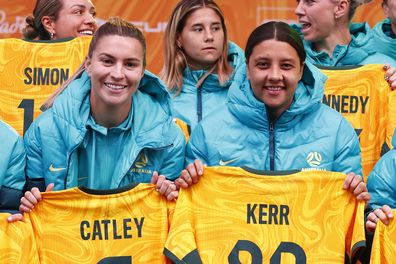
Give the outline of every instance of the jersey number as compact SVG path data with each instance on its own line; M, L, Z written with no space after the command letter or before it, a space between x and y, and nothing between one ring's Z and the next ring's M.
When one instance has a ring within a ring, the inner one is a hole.
M245 251L251 254L252 260L252 264L259 264L263 263L262 253L259 247L254 243L250 241L246 240L238 240L238 241L229 255L228 260L229 264L240 264L239 257L239 252ZM272 256L271 255L270 264L281 264L281 253L289 253L294 255L297 263L302 264L306 264L306 256L304 250L298 245L294 243L290 242L281 242Z
M24 134L29 127L33 121L34 107L34 100L32 99L23 99L17 108L24 109L24 117L23 134Z
M101 260L96 264L132 264L132 257L130 256L119 256L115 257L108 257Z

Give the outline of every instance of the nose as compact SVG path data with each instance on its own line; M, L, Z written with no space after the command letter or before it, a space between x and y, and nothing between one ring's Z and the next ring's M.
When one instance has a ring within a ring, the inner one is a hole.
M85 21L83 21L87 24L95 25L96 27L96 22L94 14L90 13L91 12L86 12Z
M274 81L272 82L276 82L282 80L283 77L281 69L277 66L272 66L274 67L271 67L269 74L269 80Z
M119 64L115 64L111 71L111 72L110 76L116 80L119 80L124 78L125 76L123 65Z
M297 16L299 17L303 15L304 14L303 1L301 0L299 0L297 4L297 6L294 11Z
M212 33L211 29L207 29L206 31L205 29L205 42L212 42L214 38L213 35L213 31Z

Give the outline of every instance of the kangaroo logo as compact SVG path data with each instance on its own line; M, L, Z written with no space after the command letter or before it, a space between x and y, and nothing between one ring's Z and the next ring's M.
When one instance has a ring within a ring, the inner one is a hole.
M307 155L307 159L306 160L308 164L312 167L316 167L320 165L322 160L322 157L320 153L318 152L311 152Z

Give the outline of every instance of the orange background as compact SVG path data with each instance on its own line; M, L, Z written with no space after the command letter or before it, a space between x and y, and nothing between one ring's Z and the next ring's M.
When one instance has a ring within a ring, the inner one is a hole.
M178 0L115 0L111 1L107 0L93 0L97 10L98 17L98 22L100 23L112 16L119 16L133 22L142 29L147 39L148 49L148 69L158 74L162 66L163 40L163 33L172 10ZM294 8L297 0L216 0L225 14L229 35L229 39L235 42L243 48L246 40L250 32L259 24L266 20L270 20L277 19L289 22L295 22ZM21 30L24 26L24 18L32 12L35 2L34 0L0 0L0 38L14 37L21 38ZM360 7L355 16L355 21L367 21L372 26L377 22L384 18L381 6L381 0L375 0L370 3Z

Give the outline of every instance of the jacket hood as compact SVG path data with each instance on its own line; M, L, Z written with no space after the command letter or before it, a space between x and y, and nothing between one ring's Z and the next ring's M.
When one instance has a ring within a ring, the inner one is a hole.
M231 113L242 123L259 130L267 130L269 122L265 105L264 103L255 98L246 74L246 65L237 72L235 78L237 81L231 85L228 96L228 107ZM309 62L306 62L302 78L299 82L296 90L292 104L288 110L284 112L276 122L276 126L285 126L287 127L294 124L294 122L298 120L298 117L312 110L319 105L323 97L324 91L324 83L327 78L323 73Z
M63 92L55 101L52 109L55 122L62 134L63 139L70 148L82 141L86 132L86 126L90 113L90 102L91 80L86 71L84 71L79 78L75 79ZM133 116L133 120L132 128L134 135L141 135L145 132L156 131L157 135L162 134L158 127L170 117L171 113L171 100L165 86L160 79L148 71L145 71L144 75L141 80L138 89L133 96L133 105L131 113ZM158 135L151 139L155 144Z
M183 89L188 90L195 92L196 90L196 84L201 77L208 71L204 70L192 70L188 66L183 72L184 80L184 84ZM244 51L237 45L229 40L228 45L228 60L232 67L236 69L245 62ZM233 78L234 72L233 72L228 81L224 85L220 85L218 78L218 74L213 73L208 76L201 87L203 91L211 92L223 89L229 87L232 82Z
M301 32L301 27L298 25L292 25L294 29L298 31L303 40L304 46L307 53L307 58L311 63L319 65L330 66L358 65L362 64L362 62L370 56L377 52L368 44L372 35L369 25L366 23L351 23L349 28L352 39L348 45L336 45L332 55L332 60L329 56L325 51L315 51L313 47L312 42L305 41Z

